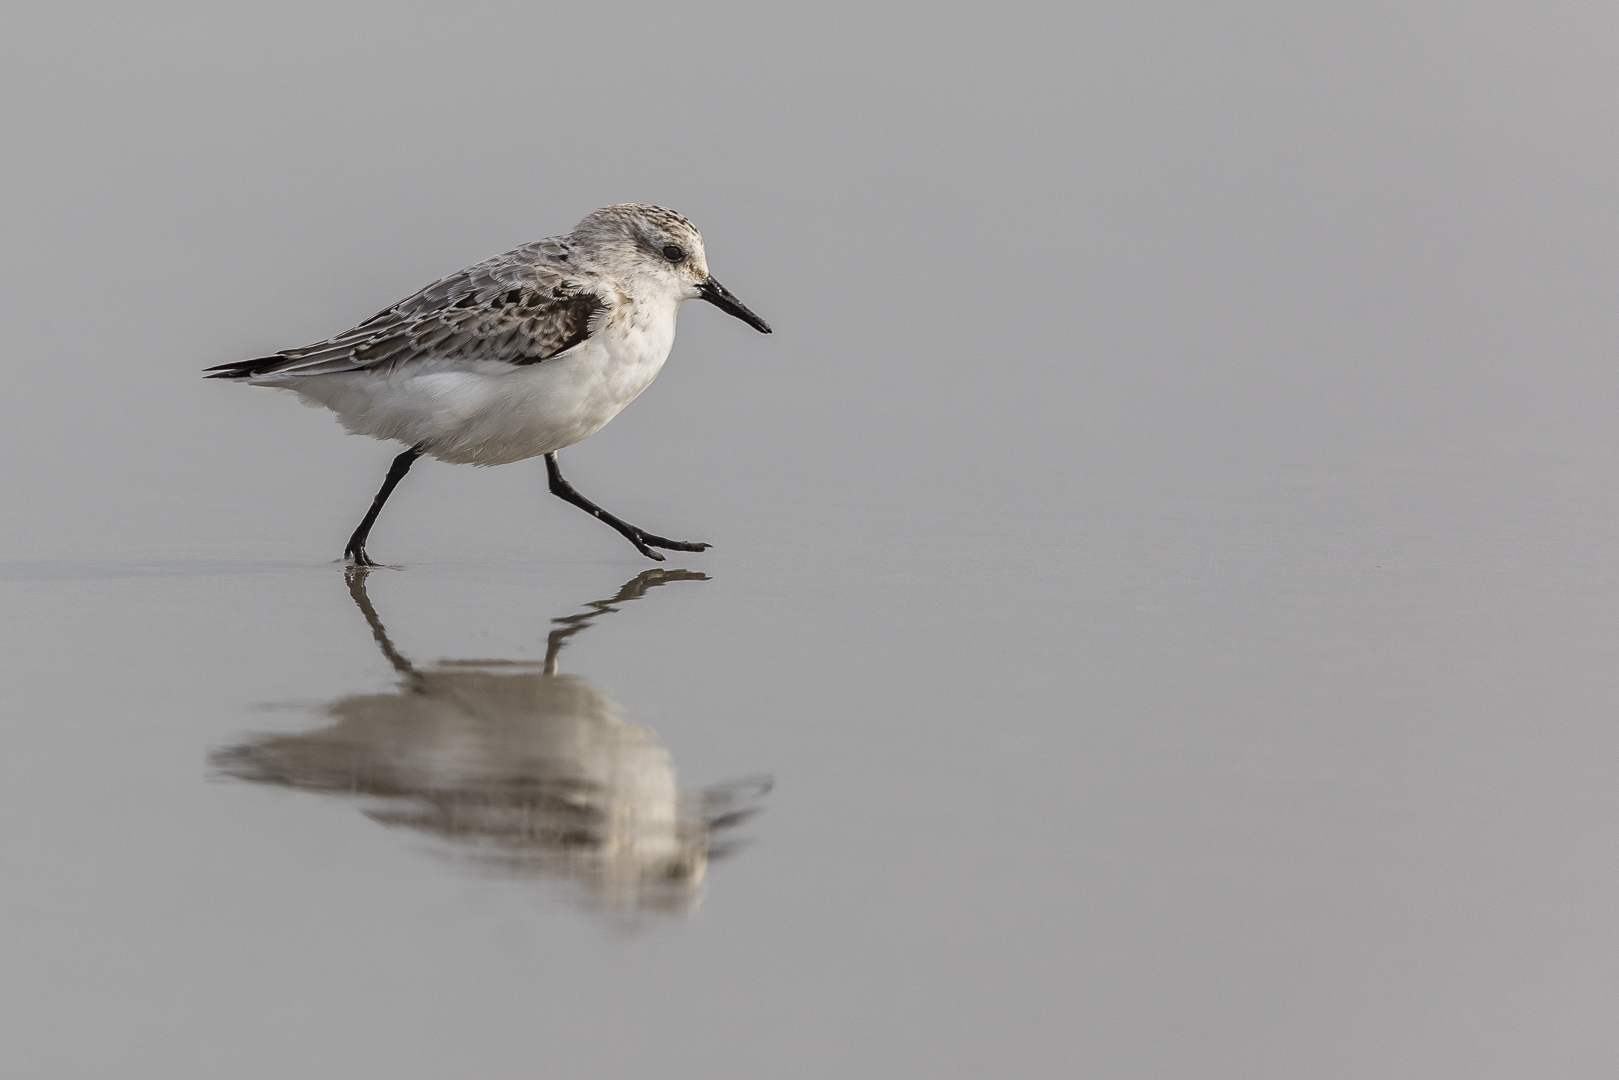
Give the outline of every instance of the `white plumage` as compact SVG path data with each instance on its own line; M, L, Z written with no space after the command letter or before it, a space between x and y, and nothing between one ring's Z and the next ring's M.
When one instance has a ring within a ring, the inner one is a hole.
M310 375L265 375L249 380L255 384L291 388L308 401L331 409L349 432L421 447L431 456L454 464L497 465L528 459L568 447L595 433L651 384L671 351L675 328L675 308L653 315L646 331L625 335L597 335L542 363L519 367L497 360L441 360L429 357L389 373L367 370Z

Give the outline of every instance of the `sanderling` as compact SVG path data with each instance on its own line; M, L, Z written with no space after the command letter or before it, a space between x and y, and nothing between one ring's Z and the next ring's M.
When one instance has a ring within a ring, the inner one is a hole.
M672 348L679 304L701 297L767 335L772 329L708 273L702 237L686 217L662 207L621 203L589 213L570 234L533 242L442 278L342 334L317 344L208 369L208 376L294 390L309 402L330 408L349 432L406 443L344 552L348 562L376 566L365 550L366 538L386 500L417 458L425 454L450 463L498 465L544 455L550 492L614 527L651 560L665 559L654 548L700 552L711 545L655 536L612 515L576 491L560 474L556 452L598 431L655 379Z

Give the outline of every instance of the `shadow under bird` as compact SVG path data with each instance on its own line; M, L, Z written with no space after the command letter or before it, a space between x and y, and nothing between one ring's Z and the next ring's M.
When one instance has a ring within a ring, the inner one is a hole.
M571 233L525 245L442 278L342 334L317 344L208 369L207 376L296 391L305 401L330 408L349 432L407 444L345 548L345 559L360 566L377 566L365 549L368 535L388 497L418 457L427 455L452 464L499 465L544 455L551 493L595 516L621 533L645 556L663 562L657 548L696 552L711 545L667 539L623 521L576 491L560 472L556 452L597 432L654 380L673 346L678 306L687 299L704 299L767 335L772 328L709 274L702 237L686 217L660 206L621 203L589 213Z

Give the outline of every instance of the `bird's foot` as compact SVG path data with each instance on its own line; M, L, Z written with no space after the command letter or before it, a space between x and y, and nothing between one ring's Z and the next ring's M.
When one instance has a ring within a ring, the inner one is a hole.
M665 561L665 556L652 549L654 548L690 552L700 552L712 547L707 543L678 541L647 533L642 530L636 529L625 534L642 554L655 561Z
M372 559L365 550L363 546L349 548L345 551L344 560L346 566L353 568L374 568L381 565Z

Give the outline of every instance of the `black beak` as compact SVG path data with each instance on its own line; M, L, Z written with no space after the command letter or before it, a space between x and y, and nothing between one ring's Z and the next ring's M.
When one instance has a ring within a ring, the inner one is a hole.
M748 308L711 275L699 287L701 298L741 320L760 332L766 334L772 333L771 327L761 318Z

